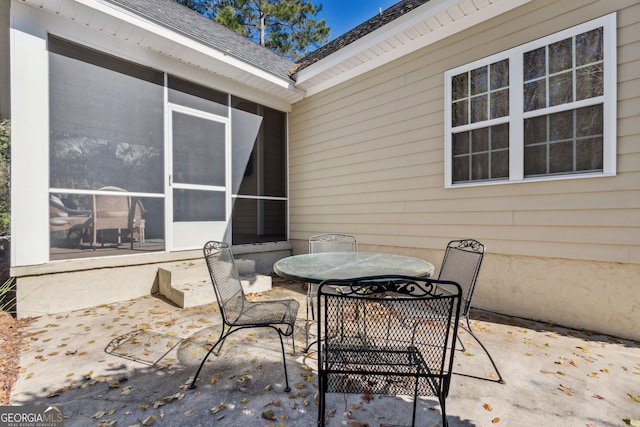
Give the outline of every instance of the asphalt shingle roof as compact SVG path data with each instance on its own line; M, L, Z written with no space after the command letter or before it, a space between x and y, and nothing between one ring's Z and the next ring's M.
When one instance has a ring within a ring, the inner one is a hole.
M382 12L339 37L296 62L294 72L301 70L324 58L361 38L411 11L430 0L402 0Z
M139 15L156 22L179 33L224 52L281 77L288 78L295 63L258 44L230 29L173 0L107 0L113 3L119 5L134 12Z
M288 78L294 73L311 65L411 11L430 0L402 0L370 19L299 60L295 63L258 44L228 28L173 0L107 0L132 11L137 14L209 46L227 53L278 76Z

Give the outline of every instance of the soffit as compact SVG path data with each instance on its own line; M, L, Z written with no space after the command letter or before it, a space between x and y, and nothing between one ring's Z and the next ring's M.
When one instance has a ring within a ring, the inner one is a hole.
M445 38L525 4L532 0L430 0L410 12L350 43L292 74L297 87L304 90L307 96L323 91Z
M196 35L178 31L166 23L148 16L144 16L118 4L103 0L20 0L26 4L38 8L92 29L192 66L272 96L291 104L303 98L304 93L295 87L294 83L289 77L254 63L247 58L208 43ZM123 5L128 2L120 1Z

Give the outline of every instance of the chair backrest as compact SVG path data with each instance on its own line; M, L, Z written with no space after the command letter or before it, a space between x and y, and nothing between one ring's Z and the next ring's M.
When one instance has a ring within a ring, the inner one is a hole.
M451 377L460 309L460 288L455 282L438 280L422 277L398 276L394 275L345 280L328 280L321 283L318 292L318 304L324 307L318 326L319 336L324 336L324 350L319 355L319 368L324 371L334 371L334 376L327 379L328 391L344 392L346 373L351 370L345 365L338 366L350 359L357 360L349 386L349 393L369 392L376 394L413 394L413 388L418 387L418 396L438 394L432 385L446 386L440 380L446 381ZM403 381L381 380L378 375L405 375ZM433 381L420 380L418 384L409 382L409 378L416 375L432 379ZM410 360L423 364L417 374ZM409 355L413 349L419 351L414 357L402 358L402 354ZM369 355L373 357L360 357L356 354ZM359 381L364 376L368 381Z
M116 191L124 193L122 196L107 194L93 194L93 207L94 227L99 230L120 228L123 229L130 228L132 210L131 207L131 198L124 189L111 186L98 189L104 191Z
M309 239L309 253L341 252L357 252L358 250L356 237L352 235L333 233L328 233L326 234L322 234L311 236Z
M472 299L476 284L477 279L485 252L485 245L476 240L470 239L454 240L448 243L438 277L439 280L447 280L456 282L462 287L462 311L461 316L468 317Z
M246 300L239 274L229 245L224 242L210 241L205 244L203 250L205 259L212 282L216 297L224 322L231 325L240 315Z

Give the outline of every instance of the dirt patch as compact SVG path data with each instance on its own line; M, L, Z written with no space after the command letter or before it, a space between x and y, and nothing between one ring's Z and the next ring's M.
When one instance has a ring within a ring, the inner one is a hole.
M21 371L19 363L20 359L20 350L22 346L22 340L21 333L22 329L30 323L32 319L17 319L7 312L2 311L0 314L0 405L5 406L10 405L10 396L11 390Z

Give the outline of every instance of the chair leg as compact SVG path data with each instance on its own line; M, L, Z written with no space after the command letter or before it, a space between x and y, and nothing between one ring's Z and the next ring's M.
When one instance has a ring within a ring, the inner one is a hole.
M448 420L446 414L446 408L445 399L446 393L445 395L440 397L440 401L442 420L442 426L444 427L448 427Z
M313 290L314 286L312 283L308 283L307 286L306 311L305 332L306 337L305 342L305 353L309 350L311 344L314 344L309 342L310 329L310 325L309 314L311 314L311 319L315 322L315 312L313 306Z
M282 334L278 328L274 327L273 327L278 333L281 345L282 354L284 370L285 378L285 386L284 391L286 392L290 392L291 390L288 380L288 375L286 361L285 354L285 350L283 341ZM294 346L294 350L295 352L295 348ZM292 336L293 338L293 333Z
M318 375L319 383L319 387L318 391L319 395L318 399L318 418L317 422L318 426L324 426L325 424L325 382L324 377L320 372Z
M498 383L504 384L506 383L499 371L496 364L491 355L480 339L476 336L472 330L468 316L466 319L467 326L459 325L464 329L478 342L484 351L487 355L494 368L499 379Z
M230 333L235 332L230 330L226 335L225 332L225 325L223 325L222 331L220 336L213 346L209 350L203 359L190 385L189 384L189 389L193 389L197 386L195 384L200 372L202 369L206 361L210 355L214 350L218 344L221 344L216 355L219 355L223 344L225 339Z

